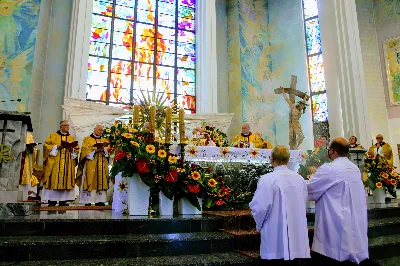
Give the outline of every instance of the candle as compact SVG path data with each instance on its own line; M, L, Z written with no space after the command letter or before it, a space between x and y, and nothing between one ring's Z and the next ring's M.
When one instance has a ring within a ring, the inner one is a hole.
M154 132L155 128L155 124L156 112L156 106L154 105L153 104L150 108L150 119L149 128L150 126L149 130L150 132Z
M134 107L133 123L134 126L138 126L139 122L139 107L140 106L136 105Z
M165 143L168 144L170 143L171 138L171 134L172 116L172 108L168 107L167 106L166 113L166 124L165 139Z
M185 139L185 133L184 116L184 109L180 109L179 112L179 123L180 139L180 143L183 144Z

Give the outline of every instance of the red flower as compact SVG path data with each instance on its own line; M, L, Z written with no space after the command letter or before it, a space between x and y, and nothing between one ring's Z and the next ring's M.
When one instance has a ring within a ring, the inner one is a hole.
M148 144L152 141L151 140L150 138L147 138L143 141L146 141L144 142Z
M178 173L176 169L173 169L166 175L165 180L168 182L177 182L177 175Z
M118 151L116 154L114 159L117 161L129 155L129 154L123 151Z
M196 168L197 166L197 165L192 163L191 166L191 168Z
M225 204L225 202L221 199L220 199L216 201L216 205L219 206Z
M211 168L207 168L206 171L207 173L211 173Z
M187 186L188 188L191 193L199 193L200 191L200 187L197 185L189 185Z
M136 162L136 166L137 170L140 175L143 174L148 173L150 170L149 164L148 163L146 159L147 158L138 158Z

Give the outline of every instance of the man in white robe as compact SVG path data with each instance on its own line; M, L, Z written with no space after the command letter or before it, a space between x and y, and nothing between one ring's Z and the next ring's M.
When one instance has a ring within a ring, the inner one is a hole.
M298 174L288 169L287 165L290 157L289 151L286 147L277 145L273 150L271 156L271 163L274 168L274 172L266 174L260 178L254 197L249 206L256 223L256 228L261 234L261 240L260 255L262 260L269 260L267 265L280 265L291 264L295 258L310 258L310 254L306 214L307 194L307 189L304 179Z
M322 265L330 258L337 261L345 261L349 260L357 264L369 258L367 231L368 227L366 199L361 174L358 167L347 158L349 150L349 142L344 138L340 137L333 139L328 150L329 157L334 160L332 163L322 165L307 183L307 188L309 196L309 200L316 201L314 235L312 249L313 250L312 257L321 261L318 265Z

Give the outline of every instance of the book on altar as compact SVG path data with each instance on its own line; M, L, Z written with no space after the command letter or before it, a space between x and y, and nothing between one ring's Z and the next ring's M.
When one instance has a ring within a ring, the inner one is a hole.
M100 143L96 143L92 146L95 148L100 149L105 147L108 146L108 142L98 142Z
M77 146L78 145L78 141L70 142L62 141L61 143L61 147L67 149L73 148Z
M25 147L29 148L33 148L38 145L43 144L41 143L30 143L25 145L27 146Z

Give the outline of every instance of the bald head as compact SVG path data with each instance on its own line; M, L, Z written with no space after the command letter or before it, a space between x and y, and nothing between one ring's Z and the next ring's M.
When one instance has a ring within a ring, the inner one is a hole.
M250 130L250 127L248 123L243 123L242 126L242 134L246 134L245 135L249 134Z
M349 143L347 139L343 137L335 137L331 142L330 149L335 151L338 155L338 157L347 157L349 152Z
M98 136L102 136L104 126L103 128L103 125L98 124L94 129L93 134L94 132L94 135Z

